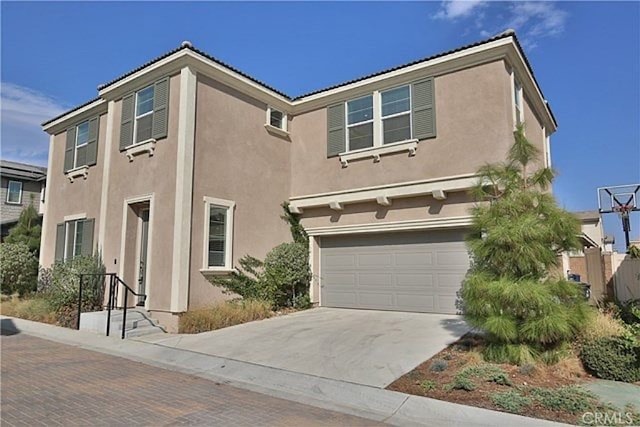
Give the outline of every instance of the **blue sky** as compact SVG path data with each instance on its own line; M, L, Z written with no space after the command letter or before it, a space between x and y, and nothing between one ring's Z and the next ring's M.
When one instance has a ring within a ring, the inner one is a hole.
M560 203L570 210L597 209L596 187L640 182L640 2L488 2L475 0L435 2L261 3L53 2L1 2L1 44L2 158L46 164L48 141L38 123L98 95L95 87L179 45L182 39L293 96L486 38L509 27L516 28L542 89L558 120L559 130L552 138L553 162L560 174L553 188ZM618 218L608 218L605 224L621 243ZM640 234L640 215L633 218L634 237Z

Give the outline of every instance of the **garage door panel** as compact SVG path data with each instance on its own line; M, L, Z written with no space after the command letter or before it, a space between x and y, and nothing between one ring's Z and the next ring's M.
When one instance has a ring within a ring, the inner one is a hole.
M393 309L395 305L395 301L394 294L390 292L375 292L360 291L358 294L358 301L361 307L369 307L377 309Z
M466 252L462 252L458 251L438 251L436 254L436 265L439 266L469 266L469 258Z
M378 274L362 273L358 273L357 278L357 287L365 289L371 287L378 287L391 288L393 285L393 274L389 273Z
M469 267L469 258L464 241L464 230L444 230L347 236L323 237L321 241L321 304L326 306L424 312L456 313L457 293Z
M401 307L405 307L405 310L412 311L434 311L435 308L434 303L434 295L427 295L411 293L407 294L397 293L396 295L397 301L397 305Z
M338 287L346 287L351 288L355 286L357 282L357 273L353 272L351 273L327 273L322 276L322 281L325 286Z
M421 269L424 266L428 266L432 265L433 261L433 256L431 252L415 253L417 252L409 252L407 253L397 253L395 257L395 265L401 267L405 267L420 266Z
M359 254L357 257L357 265L360 267L387 267L393 265L393 254L389 253L386 254L382 253L375 253L373 254Z
M356 266L356 256L352 254L344 253L339 253L332 255L328 255L323 259L323 263L329 268L336 267L341 268L339 267L344 267L351 268Z
M396 288L406 287L429 288L433 288L433 275L427 272L419 274L409 274L400 272L402 273L396 273Z

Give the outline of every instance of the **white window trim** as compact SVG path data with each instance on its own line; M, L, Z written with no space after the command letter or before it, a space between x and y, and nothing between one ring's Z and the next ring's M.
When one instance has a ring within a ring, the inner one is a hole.
M288 123L288 115L285 111L276 108L269 105L266 111L266 118L265 127L267 130L271 130L277 133L282 132L289 136ZM275 126L271 125L271 110L280 112L283 115L282 120L282 129Z
M510 74L511 80L511 89L512 109L513 127L514 131L517 129L518 123L524 123L524 110L523 112L524 104L524 94L523 90L522 85L516 78L513 69ZM518 94L519 105L516 105L516 90Z
M129 147L141 144L144 144L150 141L150 139L144 140L145 141L136 142L137 138L137 126L138 120L154 113L153 106L151 111L144 113L140 115L137 115L137 102L139 93L155 85L151 84L140 89L135 92L134 107L134 114L133 137L133 143ZM152 105L155 100L155 87L154 89L154 94L152 100Z
M203 248L202 269L200 270L204 275L211 274L228 274L234 271L232 264L233 260L232 254L233 246L233 234L235 202L233 201L205 196L203 197L204 207L204 229ZM209 266L208 262L209 226L210 210L212 206L219 207L227 209L227 220L225 232L225 266Z
M379 162L382 155L390 154L405 151L409 151L409 157L415 156L418 144L418 139L409 139L411 140L400 141L379 146L370 147L339 154L340 161L343 167L347 167L349 161L372 157L374 162Z
M77 153L78 149L84 147L88 145L88 140L87 138L87 142L80 145L77 145L79 133L78 128L85 123L89 124L89 120L85 120L77 125L76 126L75 128L76 132L74 144L74 159L73 164L74 168L71 170L74 170L86 165L77 166ZM89 131L89 129L86 130Z
M383 120L405 115L409 115L410 119L410 134L413 135L413 115L411 114L412 96L410 83L374 91L370 94L350 99L344 102L345 120L345 151L340 153L341 159L347 154L364 152L389 146L409 143L413 143L415 139L411 137L407 140L384 144L384 133ZM397 113L386 116L382 116L382 93L401 88L404 87L409 87L409 111ZM373 118L368 120L352 124L349 124L348 119L349 110L348 103L368 96L372 96L373 106ZM354 126L358 126L369 123L373 123L373 146L355 150L350 149L349 129ZM381 154L386 154L397 151L404 151L402 150L382 150ZM347 156L347 161L362 157L354 156ZM379 161L379 156L374 156L374 161ZM415 150L411 150L411 155L415 155ZM347 166L344 162L342 166Z
M23 187L23 183L20 181L13 180L9 180L8 183L7 190L6 203L12 205L21 205L22 203ZM20 186L18 202L14 202L9 200L11 183L18 183Z

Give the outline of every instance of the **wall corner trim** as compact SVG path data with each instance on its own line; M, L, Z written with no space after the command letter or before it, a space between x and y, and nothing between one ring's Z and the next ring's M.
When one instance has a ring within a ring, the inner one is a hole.
M195 134L196 92L197 80L195 71L190 66L184 66L180 72L180 93L179 98L176 179L176 188L174 210L174 231L172 260L171 299L170 307L173 313L187 311L188 305L190 260L193 183Z

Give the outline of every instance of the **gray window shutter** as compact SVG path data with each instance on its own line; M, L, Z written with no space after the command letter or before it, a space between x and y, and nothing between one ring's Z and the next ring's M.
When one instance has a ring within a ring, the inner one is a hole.
M90 166L97 164L97 148L98 144L99 124L99 117L96 117L89 120L89 131L88 142L86 148L86 164Z
M169 89L169 78L167 77L155 83L154 86L153 115L152 122L152 138L158 140L167 136L168 124L168 111Z
M84 256L89 256L93 255L93 239L95 219L86 219L80 223L83 228L82 233L82 245L81 254Z
M131 93L122 99L122 104L120 132L120 141L119 145L121 152L126 147L132 144L133 142L134 108L135 94Z
M345 121L345 107L344 103L334 105L327 107L327 157L334 157L346 150Z
M65 231L65 223L57 224L56 231L55 255L55 261L62 261L64 258Z
M430 78L419 81L412 84L412 106L413 128L413 138L420 139L431 138L436 136L436 121L434 91L434 78Z
M74 152L76 136L76 128L75 126L67 130L66 139L65 153L64 162L64 172L73 169L74 165Z

